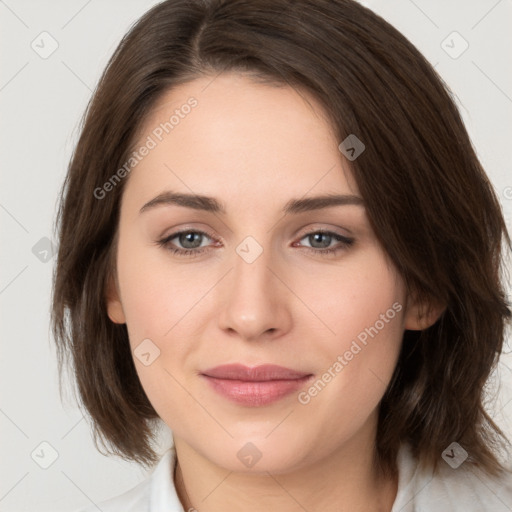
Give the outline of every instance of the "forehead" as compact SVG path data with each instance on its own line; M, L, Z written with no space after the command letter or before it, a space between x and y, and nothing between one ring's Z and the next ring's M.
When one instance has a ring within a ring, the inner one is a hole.
M134 194L145 197L169 189L243 200L249 195L254 199L271 200L283 203L290 197L302 197L310 191L321 193L332 192L357 194L357 188L351 176L349 167L338 149L338 142L324 110L314 97L289 85L277 86L255 82L250 78L241 74L232 73L201 78L175 87L160 98L141 125L134 149L147 145L152 147L147 153L131 170L125 194Z

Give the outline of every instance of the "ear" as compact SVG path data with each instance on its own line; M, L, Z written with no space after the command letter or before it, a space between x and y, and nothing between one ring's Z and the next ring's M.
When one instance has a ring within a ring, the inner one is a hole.
M112 275L108 281L105 293L106 299L107 313L111 321L118 324L122 324L126 323L126 320L122 305L120 298L119 289L116 281Z
M404 318L404 328L407 330L423 330L433 325L440 317L447 307L433 300L429 301L417 299L417 295L413 294L408 296L406 310Z

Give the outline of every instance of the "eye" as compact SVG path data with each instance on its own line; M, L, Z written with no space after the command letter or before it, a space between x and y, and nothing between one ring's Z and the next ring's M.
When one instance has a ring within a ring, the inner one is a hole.
M306 249L315 253L325 255L331 255L349 247L354 244L354 239L346 237L330 231L318 230L307 234L299 240L304 240L306 239L309 245L303 246ZM339 244L332 247L332 242ZM298 246L295 243L294 246Z
M208 250L213 240L213 245L220 246L219 242L215 241L214 236L204 231L188 229L173 233L169 235L161 240L157 241L158 245L170 251L178 256L194 257L199 255ZM309 245L304 245L296 242L291 246L302 248L315 254L328 255L332 255L348 248L354 243L354 239L346 237L332 231L318 230L306 234L299 241L306 240Z
M156 243L161 246L180 256L194 256L203 253L208 246L208 243L204 244L202 243L213 239L212 236L205 232L197 230L185 230L173 233Z
M191 231L187 232L183 232L175 236L180 245L185 249L196 249L202 246L202 243L207 235L200 232Z

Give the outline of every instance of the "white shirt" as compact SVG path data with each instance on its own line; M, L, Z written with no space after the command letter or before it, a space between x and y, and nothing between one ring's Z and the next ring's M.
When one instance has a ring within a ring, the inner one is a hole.
M512 473L501 479L492 479L465 463L457 469L453 469L442 460L439 472L435 475L431 472L421 471L411 453L409 446L404 444L399 452L398 459L399 479L397 496L390 512L512 512ZM175 448L171 447L163 456L149 477L130 490L118 496L75 512L97 512L99 508L103 512L185 512L178 498L173 479L176 457Z

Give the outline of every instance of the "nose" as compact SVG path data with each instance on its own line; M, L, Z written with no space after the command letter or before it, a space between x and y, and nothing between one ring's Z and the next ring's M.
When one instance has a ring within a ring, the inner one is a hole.
M269 251L264 250L255 261L249 263L237 254L234 257L234 267L225 283L220 299L220 313L218 319L218 325L223 331L247 341L276 339L281 336L291 328L292 318L290 306L291 294L283 282L286 282L286 276L282 275L275 260L273 262Z

